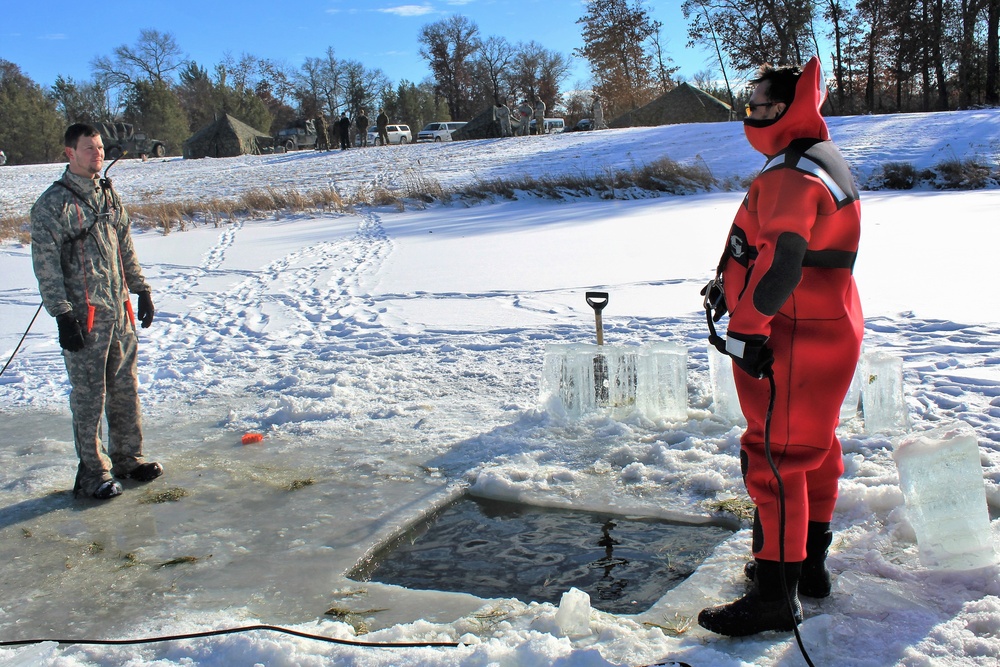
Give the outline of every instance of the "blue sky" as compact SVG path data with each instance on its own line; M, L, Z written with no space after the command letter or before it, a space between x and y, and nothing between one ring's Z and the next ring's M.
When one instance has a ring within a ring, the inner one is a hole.
M297 0L293 2L164 0L160 2L121 1L105 5L53 0L0 0L0 57L18 64L26 75L47 88L59 74L79 81L92 78L91 62L96 56L111 55L113 47L136 42L140 29L149 28L172 33L187 56L209 69L228 53L236 57L246 52L299 67L307 56L320 57L330 45L339 59L359 60L370 68L380 68L394 83L404 79L419 83L430 74L425 61L419 54L418 33L422 26L460 12L474 21L484 36L499 35L514 43L535 40L547 48L567 54L583 45L577 20L585 13L583 0ZM681 12L681 0L653 0L645 4L653 17L663 23L668 52L686 80L712 66L712 54L706 47L686 48L686 23ZM577 59L566 87L572 88L590 79L585 60Z

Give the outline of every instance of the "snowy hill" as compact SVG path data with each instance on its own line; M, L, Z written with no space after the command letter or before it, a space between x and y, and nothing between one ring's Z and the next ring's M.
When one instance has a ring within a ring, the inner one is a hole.
M6 564L0 584L0 639L146 637L263 623L350 640L363 627L366 642L463 642L459 648L359 648L259 632L125 647L38 646L0 649L0 664L130 665L639 665L671 657L698 665L802 665L793 636L781 633L730 641L689 623L700 608L738 596L750 539L746 523L678 587L635 615L590 614L589 633L567 633L557 606L358 582L345 576L358 562L422 517L464 493L621 516L710 518L717 501L743 495L738 458L740 427L714 414L699 290L712 273L742 192L714 192L683 197L542 199L523 192L516 201L363 209L354 214L275 215L171 232L137 231L135 242L158 309L153 327L140 332L140 374L147 452L167 468L163 478L103 505L69 495L75 469L64 369L52 319L42 312L0 383L5 445L0 451L0 556ZM867 320L866 348L902 356L911 432L958 420L973 427L978 437L995 542L1000 540L1000 304L990 293L1000 190L863 192L863 235L856 272ZM969 572L939 572L922 568L891 455L895 433L868 433L860 415L841 424L845 466L830 562L836 580L831 598L806 602L803 640L816 665L994 665L1000 650L1000 566ZM419 177L451 187L518 175L601 175L670 157L682 163L703 162L717 178L750 176L763 162L731 123L209 160L122 161L111 172L126 202L226 198L252 187L338 187L342 192ZM670 340L689 349L687 420L593 414L574 419L540 399L546 345L594 341L594 315L582 298L588 289L611 293L604 317L606 343L625 347ZM1000 162L1000 110L830 119L831 133L863 183L887 162L911 162L918 170L956 159ZM39 304L27 246L0 245L0 356L9 358ZM23 214L62 166L0 167L0 212ZM262 443L243 446L241 434L262 432Z

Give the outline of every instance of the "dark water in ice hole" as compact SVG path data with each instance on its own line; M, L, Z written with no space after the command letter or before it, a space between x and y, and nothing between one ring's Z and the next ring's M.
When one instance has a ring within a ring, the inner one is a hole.
M354 580L373 581L416 589L470 593L485 598L509 598L558 604L562 594L573 586L590 594L592 607L611 613L638 613L646 610L669 590L692 574L716 545L732 534L731 529L715 525L692 525L656 520L631 519L574 510L550 509L509 502L464 497L423 520L350 573Z

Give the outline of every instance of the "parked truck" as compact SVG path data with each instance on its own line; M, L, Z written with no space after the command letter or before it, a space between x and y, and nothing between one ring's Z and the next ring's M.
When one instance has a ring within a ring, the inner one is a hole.
M108 121L96 124L101 134L106 157L110 159L115 159L126 153L130 156L135 157L147 156L162 157L166 155L166 147L162 141L151 138L142 130L138 130L130 123Z
M275 148L282 148L287 151L302 149L315 149L318 136L315 127L314 120L309 120L297 120L287 126L286 128L279 131L275 139Z

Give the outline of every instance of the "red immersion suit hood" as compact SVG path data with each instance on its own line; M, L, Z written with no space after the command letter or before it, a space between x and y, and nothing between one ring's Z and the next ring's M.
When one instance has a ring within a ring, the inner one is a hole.
M774 156L789 145L794 139L811 138L830 140L829 132L820 110L826 98L826 88L819 59L814 56L806 64L796 84L794 100L779 118L771 120L761 121L748 118L744 120L744 129L748 140L753 148L767 156Z

